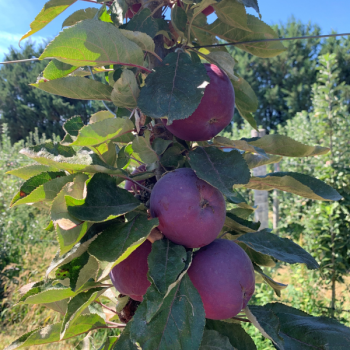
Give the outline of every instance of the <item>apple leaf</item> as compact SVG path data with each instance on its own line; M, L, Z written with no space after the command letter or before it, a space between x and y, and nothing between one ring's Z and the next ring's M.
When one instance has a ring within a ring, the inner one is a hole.
M254 16L250 15L247 15L247 24L250 30L248 31L233 27L223 22L218 18L215 22L202 29L206 30L209 33L229 42L234 42L236 43L235 47L239 48L261 58L266 58L273 57L285 51L286 50L280 41L259 42L240 44L238 42L243 42L278 38L276 32L268 25Z
M166 150L168 147L173 141L171 140L166 140L159 138L155 138L152 144L153 151L154 150L158 156L162 155Z
M121 64L119 65L142 66L143 62L143 53L140 47L125 37L118 28L108 23L92 19L88 19L78 23L73 26L63 30L47 47L44 52L39 58L42 59L50 57L54 57L60 61L76 66L101 66Z
M181 8L183 7L175 5L172 6L171 13L171 23L176 32L181 36L184 36L185 34L186 29L186 25L188 21L187 15L185 11L185 10Z
M121 29L121 33L127 38L137 44L142 50L147 52L154 53L155 49L155 44L152 38L148 35L144 33L137 31L133 31Z
M158 219L154 219L148 220L146 213L139 212L131 219L127 222L122 222L109 225L106 230L103 231L89 247L88 252L102 262L105 263L104 268L105 272L102 275L107 275L113 267L124 260L146 240L152 229L159 225Z
M235 184L248 184L250 177L250 172L247 165L242 156L238 151L232 151L227 153L220 150L215 147L198 147L189 153L189 161L191 168L195 171L197 176L220 190L225 196L232 196L232 189Z
M115 350L115 346L118 340L122 336L109 336L106 341L102 350ZM129 349L124 349L127 350Z
M152 17L151 10L147 8L144 8L136 14L133 17L126 25L124 29L126 29L130 31L135 31L142 32L146 34L150 37L153 38L156 34L158 31L158 25L156 20Z
M249 168L250 169L251 169L264 165L281 162L282 158L283 157L276 155L269 155L263 156L259 154L245 153L243 156Z
M334 189L320 180L319 180L308 175L291 172L275 172L264 176L252 177L247 185L243 185L246 187L252 189L270 191L268 190L276 189L292 193L306 198L324 201L338 201L342 199L341 195Z
M70 6L78 0L49 0L44 6L40 13L36 17L34 21L30 24L31 30L24 35L20 40L21 41L26 38L34 34L39 31L43 28L60 14Z
M249 247L254 250L264 254L269 255L276 259L292 264L299 263L305 263L309 269L318 269L319 266L315 259L307 252L298 245L291 240L287 238L282 238L270 233L268 229L256 232L251 232L237 238L237 240L244 243Z
M205 329L203 335L202 341L199 350L218 350L216 349L225 350L235 350L235 349L231 344L228 337L219 333L218 331Z
M226 217L224 225L224 228L229 231L232 235L241 235L250 232L255 232L259 229L260 225L260 222L254 222L247 220L244 219L228 211L226 213Z
M47 65L43 73L44 78L49 80L53 80L65 77L71 73L78 69L78 67L73 66L69 64L58 61L58 60L54 59Z
M59 169L52 166L47 166L39 164L32 164L34 165L30 165L22 167L6 172L6 174L13 175L18 177L24 180L27 180L31 178L44 172L55 172L59 171Z
M165 295L170 285L175 282L177 278L183 270L185 266L185 262L187 258L187 253L184 247L173 243L164 237L163 239L157 241L152 244L152 250L148 257L149 275L155 286L161 294Z
M215 36L211 34L204 30L202 29L207 26L208 26L207 19L207 17L202 13L201 13L196 16L192 22L192 24L190 27L191 40L199 44L200 46L211 45L215 42ZM187 32L188 28L187 30L186 28L186 34Z
M31 84L31 85L49 93L56 95L63 96L69 98L83 100L100 100L111 101L111 97L112 87L94 80L81 77L72 76L48 81L41 81L38 83Z
M236 0L241 3L247 7L251 7L255 9L259 14L260 12L258 4L258 0Z
M81 117L80 116L76 116L71 118L64 123L63 128L69 135L73 137L77 137L81 128L84 127L84 123Z
M238 2L230 0L223 0L213 5L217 16L222 22L230 26L235 28L239 28L245 31L252 32L247 23L247 16L246 11L244 6Z
M150 140L151 134L149 130L145 130L144 135L145 136L136 136L132 144L132 148L133 150L144 163L150 164L155 162L159 159L157 154L153 149L150 143Z
M254 267L254 270L261 275L264 281L273 288L275 292L278 297L281 297L281 290L282 290L288 287L288 285L280 283L275 281L264 273L262 269L257 265L253 263Z
M98 145L107 141L115 139L123 135L131 132L134 128L132 121L127 118L107 118L107 119L89 124L80 129L76 140L71 144L77 146L93 146Z
M305 145L287 136L283 135L274 134L272 135L267 135L260 138L246 139L241 139L247 141L251 145L257 147L262 148L266 153L290 157L307 157L326 154L329 152L329 148L325 147L317 146L311 146Z
M205 322L205 314L201 298L196 289L193 285L187 274L186 274L178 285L171 290L164 300L157 314L148 322L146 322L147 304L144 302L140 304L133 318L130 330L132 341L139 343L143 350L157 349L160 350L168 350L170 343L172 348L187 350L198 349L202 339Z
M81 21L88 19L93 19L96 14L97 14L98 10L97 8L85 8L87 9L82 9L77 11L73 13L68 17L65 20L62 25L62 27L72 26Z
M121 334L113 350L139 350L140 348L135 344L131 341L130 336L130 330L131 322L129 322L124 330Z
M256 347L252 339L245 331L240 324L230 323L225 322L216 320L206 319L206 330L213 330L218 332L222 335L228 337L230 343L235 349L244 350L256 350Z
M154 72L148 75L145 81L145 85L141 90L138 102L138 106L145 115L154 118L167 118L170 125L174 120L186 119L193 113L198 106L203 96L206 85L210 82L205 67L202 63L193 63L189 55L180 51L176 53L170 53L163 61L163 65L154 68Z
M216 136L213 141L213 145L222 147L227 148L232 148L242 150L246 152L257 153L261 155L262 156L267 158L267 155L264 150L258 147L255 147L249 144L247 141L243 140L231 140L225 137L220 136Z
M263 254L253 249L252 249L247 245L246 244L239 241L235 238L231 239L233 240L243 249L244 249L247 254L253 263L257 264L255 265L270 267L274 267L276 264L275 260L269 255Z
M115 105L119 107L132 109L136 107L138 98L140 91L136 78L133 72L127 69L122 72L121 77L117 80L113 86L113 90L111 96L112 101Z
M100 122L106 119L112 119L116 117L110 112L106 110L102 110L104 111L100 111L92 115L89 121L89 124L94 124L92 123Z

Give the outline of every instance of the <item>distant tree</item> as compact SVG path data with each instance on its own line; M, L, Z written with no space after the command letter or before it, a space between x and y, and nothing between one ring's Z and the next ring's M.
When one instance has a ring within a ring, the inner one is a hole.
M89 116L99 110L104 109L100 102L93 102L70 99L49 94L41 90L33 88L29 84L34 83L47 65L48 61L35 61L31 62L7 65L3 65L0 70L0 124L7 123L12 143L23 139L37 127L40 133L44 133L50 138L53 132L57 135L63 136L62 124L66 120L76 115L82 116L83 120L87 120ZM33 43L29 43L20 51L11 47L8 54L5 56L5 60L18 60L35 57L39 57L43 50L42 46L37 49Z
M272 58L261 59L251 55L237 48L230 47L232 54L238 62L234 68L242 77L248 81L257 95L260 104L255 114L256 122L268 130L275 129L280 124L284 125L287 120L294 117L298 112L312 110L312 86L316 82L318 55L328 53L336 53L336 58L338 62L340 71L339 75L340 81L345 81L348 85L350 81L350 39L330 38L322 41L318 39L284 41L286 52ZM279 25L274 27L280 37L287 37L320 35L320 28L312 23L304 24L291 18L286 25ZM243 124L243 120L236 111L234 118L239 127Z

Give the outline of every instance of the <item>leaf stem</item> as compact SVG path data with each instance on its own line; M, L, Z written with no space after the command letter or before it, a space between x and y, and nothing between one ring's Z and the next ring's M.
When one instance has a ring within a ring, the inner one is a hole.
M238 317L232 317L231 319L237 320L243 322L251 323L251 321L247 319L245 319Z
M107 324L114 326L113 328L125 328L126 326L126 324L117 323L109 321L106 321L106 325Z
M147 191L150 193L153 192L150 189L142 185L138 182L129 177L125 176L121 176L121 177L126 179L134 183L138 186Z
M112 312L112 313L117 314L117 312L116 311L112 309L100 302L96 301L95 302L100 305L104 308Z

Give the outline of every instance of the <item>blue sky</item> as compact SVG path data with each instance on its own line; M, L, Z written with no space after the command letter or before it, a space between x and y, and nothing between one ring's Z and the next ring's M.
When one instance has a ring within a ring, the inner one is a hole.
M322 34L330 33L333 29L340 33L350 32L350 23L349 19L350 11L350 0L259 0L260 8L263 20L269 24L284 23L293 15L297 19L305 23L311 20L322 28ZM40 11L46 2L46 0L0 0L0 60L2 60L10 45L17 47L20 37L28 31L30 23ZM78 9L94 6L93 4L82 1L78 1L42 30L34 35L30 40L34 40L40 42L45 39L51 39L59 33L62 23L67 16ZM252 14L257 14L249 8L248 12Z

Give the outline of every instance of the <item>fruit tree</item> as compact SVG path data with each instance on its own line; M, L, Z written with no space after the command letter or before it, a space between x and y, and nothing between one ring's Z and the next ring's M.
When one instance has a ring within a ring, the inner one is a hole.
M277 37L275 32L259 18L246 13L246 7L253 7L260 16L257 0L185 0L181 1L85 0L102 6L76 11L63 22L63 30L46 48L40 59L51 61L32 86L50 93L71 98L112 102L116 107L95 113L86 125L80 116L74 116L63 125L66 135L60 143L49 141L20 151L37 163L9 172L25 180L10 204L14 207L21 204L40 204L50 208L50 223L46 230L56 230L59 249L48 270L44 279L23 287L20 303L42 304L62 314L59 322L27 333L10 345L7 350L56 342L105 328L111 335L100 349L187 350L207 349L240 350L256 349L254 342L241 326L241 322L250 322L279 349L349 349L350 330L333 319L313 316L281 303L253 305L250 300L255 288L255 276L259 275L281 297L285 285L271 279L265 269L279 262L304 264L311 270L319 267L313 257L290 239L281 238L249 219L255 209L238 193L237 188L265 190L278 189L318 201L339 201L341 197L336 190L316 178L293 172L277 172L259 177L251 176L251 168L280 161L282 157L311 157L326 154L329 148L303 144L283 135L275 135L233 141L217 135L231 122L235 107L252 128L257 127L252 114L258 106L256 95L247 82L234 72L235 60L224 46L217 46L219 39L236 43L235 47L263 59L280 54L285 49L280 41L258 41ZM33 35L77 0L49 0L31 24L31 29L22 39ZM208 25L206 14L215 10L216 20ZM172 12L168 21L164 15L165 10Z

